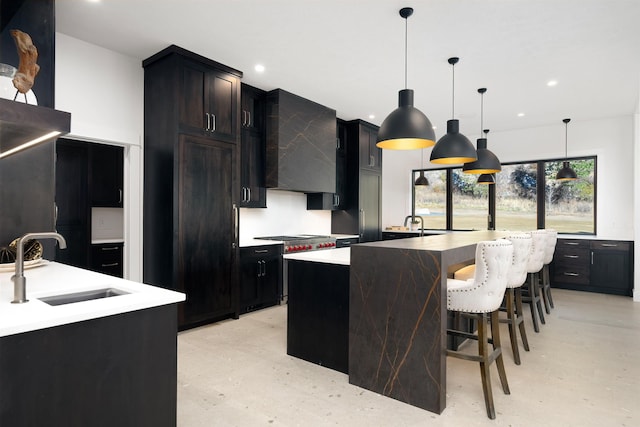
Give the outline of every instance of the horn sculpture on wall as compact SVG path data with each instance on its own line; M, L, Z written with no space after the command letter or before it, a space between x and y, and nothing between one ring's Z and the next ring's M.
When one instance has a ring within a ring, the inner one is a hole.
M13 79L13 85L17 90L15 98L17 98L18 93L24 94L26 102L26 94L33 86L35 78L41 68L37 65L38 52L31 38L28 34L16 29L10 31L11 36L14 38L19 58L19 64L18 69Z

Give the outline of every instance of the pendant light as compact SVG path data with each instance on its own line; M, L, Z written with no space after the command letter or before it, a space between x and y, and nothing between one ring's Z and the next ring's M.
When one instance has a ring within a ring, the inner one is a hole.
M424 174L423 165L423 155L424 149L422 149L421 152L421 168L419 177L418 177L414 183L415 186L428 186L430 185L428 180Z
M447 133L439 139L432 151L430 159L432 163L443 164L459 164L473 161L477 159L476 151L473 145L468 138L459 132L459 120L455 119L455 76L454 71L455 65L460 59L456 57L448 58L448 63L452 65L452 119L447 121Z
M483 122L483 96L487 89L485 88L481 88L477 90L481 95L481 131L485 133L484 138L477 139L477 160L470 163L465 163L463 166L463 172L473 174L487 174L496 173L501 171L501 165L499 160L496 155L487 148L487 140L486 135L489 131L488 129L482 130Z
M577 179L577 175L575 171L570 167L570 163L567 159L568 157L567 152L568 152L567 148L568 140L567 136L568 132L568 124L571 119L567 118L562 120L565 124L565 161L563 161L563 167L557 172L556 179L560 181L568 181Z
M378 132L376 146L383 149L404 150L419 149L433 146L435 143L435 135L432 124L426 116L418 109L413 106L414 102L414 91L407 88L407 26L408 19L413 13L413 8L403 8L399 11L400 15L405 21L405 89L399 91L399 95L398 108L391 112L382 123Z
M484 185L491 185L496 183L495 180L495 174L480 174L477 180L477 184Z

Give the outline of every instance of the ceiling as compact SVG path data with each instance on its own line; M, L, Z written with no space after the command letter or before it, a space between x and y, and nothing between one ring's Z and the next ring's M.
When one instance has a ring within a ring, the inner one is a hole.
M281 88L335 109L340 119L360 118L379 125L387 114L397 107L397 92L405 87L405 22L398 14L400 8L410 6L416 10L408 20L408 87L415 90L415 105L429 117L439 138L445 131L446 121L452 117L452 67L446 61L451 56L461 57L455 68L455 117L460 119L460 130L471 138L480 136L480 97L476 89L484 86L484 128L498 131L556 124L560 127L565 116L577 121L633 114L638 103L640 76L640 0L435 0L415 2L392 0L288 0L93 0L56 0L56 31L142 60L172 43L244 72L244 82L266 90ZM253 70L257 62L267 67L263 74ZM553 87L546 86L549 79L559 82Z

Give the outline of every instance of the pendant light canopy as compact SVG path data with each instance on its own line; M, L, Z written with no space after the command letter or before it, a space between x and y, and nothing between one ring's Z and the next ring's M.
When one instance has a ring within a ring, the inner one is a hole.
M454 71L455 65L460 59L456 57L448 58L448 61L452 66L452 119L447 121L447 132L443 137L439 139L432 151L430 159L432 163L441 164L459 164L473 161L477 159L476 151L469 139L459 132L459 121L455 118L455 76Z
M418 177L414 183L415 186L426 186L430 185L428 180L424 174L423 165L423 156L424 148L421 152L421 168L419 177Z
M480 174L477 180L477 184L484 185L491 185L496 183L495 180L495 174Z
M568 124L571 119L567 118L562 120L565 124L565 161L563 161L563 167L557 172L556 179L560 181L568 181L577 179L577 175L575 171L570 167L570 161L566 160L568 156L567 153L568 152L567 148L568 140L567 136L568 132Z
M482 130L483 120L483 98L486 88L481 88L477 90L481 95L481 130L485 134L484 138L477 139L477 160L469 163L465 163L463 167L463 172L474 174L489 174L496 173L501 171L501 165L499 160L496 155L487 148L487 140L486 135L489 131L488 129Z
M413 13L413 8L403 8L399 11L400 15L405 21L405 89L399 91L399 95L398 108L391 112L382 123L378 133L376 146L383 149L404 150L420 149L433 146L435 143L435 135L432 124L426 116L418 109L413 106L414 102L414 91L407 88L407 23L408 19Z

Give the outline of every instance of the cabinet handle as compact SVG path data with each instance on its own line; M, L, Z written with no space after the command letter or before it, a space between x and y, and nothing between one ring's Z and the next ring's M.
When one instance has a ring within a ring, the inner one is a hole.
M603 243L600 245L603 247L616 247L619 245L615 244L611 244Z
M255 255L256 254L260 254L267 253L270 251L266 249L263 250L254 250Z
M242 191L242 198L241 196L242 202L246 202L246 198L245 194L246 190L246 187L241 187Z
M248 120L247 121L247 126L252 126L252 121L251 112L249 111L247 111Z
M119 189L119 202L117 203L122 204L123 200L123 190L121 189Z
M576 259L580 257L577 255L564 255L565 259L566 258Z
M242 126L246 126L246 110L242 110Z
M566 276L571 276L576 277L574 276L579 276L579 274L578 273L568 272L564 272L566 273L562 273Z
M261 260L259 260L255 263L257 263L257 267L258 271L257 272L257 276L258 278L262 276L262 267Z
M365 238L364 237L364 229L365 217L365 213L363 209L360 209L360 213L361 221L359 225L359 234L361 239Z
M100 247L101 251L108 251L117 250L120 248L117 246L115 247Z
M369 166L371 167L375 166L375 157L372 155L370 155L370 157Z
M265 277L266 275L266 261L262 260L261 263L262 261L262 265L263 271L262 276Z
M249 187L247 187L247 200L245 201L250 202L251 200L251 188Z
M594 262L594 253L592 250L591 255L591 263L593 266Z
M120 264L116 262L116 263L105 264L101 264L101 267L114 267L119 265Z
M210 125L210 115L207 111L207 113L205 113L207 122L205 130L209 131L211 126Z
M212 131L210 132L215 132L216 130L216 118L215 114L212 113L210 114L211 118L212 126L210 130Z
M566 245L568 245L576 246L580 243L574 242L565 242Z
M232 244L232 248L236 248L238 240L239 218L239 210L236 204L235 203L232 205L233 215L234 239L234 241Z
M341 148L341 142L340 138L336 138L336 149L340 150L339 149Z

